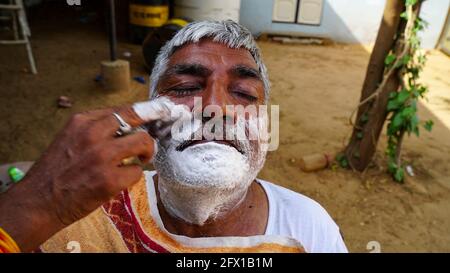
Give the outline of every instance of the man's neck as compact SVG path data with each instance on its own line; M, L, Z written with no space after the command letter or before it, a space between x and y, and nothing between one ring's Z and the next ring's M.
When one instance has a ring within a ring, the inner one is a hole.
M159 191L157 174L154 177L158 208L160 216L165 227L170 233L192 237L208 237L231 236L246 236L261 235L265 233L268 220L268 201L264 190L259 183L253 182L240 203L225 213L223 213L214 219L209 219L202 225L191 224L177 217L172 216L166 209L161 201L161 196ZM187 202L185 206L190 206Z

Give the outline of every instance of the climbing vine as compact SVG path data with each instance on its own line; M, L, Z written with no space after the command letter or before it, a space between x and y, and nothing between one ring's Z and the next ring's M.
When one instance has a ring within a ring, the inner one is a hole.
M355 129L355 137L359 141L366 137L364 127L369 120L369 109L360 116L355 125L352 119L357 110L364 104L376 102L383 91L388 85L389 79L397 77L399 83L398 87L389 94L386 111L388 123L387 128L388 146L387 144L386 154L388 158L388 171L396 181L401 182L404 180L404 167L401 160L401 154L402 144L405 133L409 135L412 133L419 136L419 127L422 124L426 130L431 131L433 124L431 120L424 122L420 122L417 111L417 103L419 99L424 97L428 90L427 87L419 82L419 77L426 61L426 56L420 49L420 40L417 33L426 27L427 23L419 17L420 5L423 0L405 0L405 10L400 14L402 27L398 30L395 39L395 43L385 58L384 63L384 70L382 80L373 93L360 102L350 115L349 122ZM360 157L359 151L352 149L349 154L341 153L335 158L340 166L345 168L352 167L349 156L356 158Z
M423 98L429 89L419 82L418 79L426 61L426 56L420 49L420 40L418 37L418 32L424 29L427 23L418 16L418 9L414 12L414 5L418 4L419 0L405 0L406 10L399 16L406 21L406 25L405 30L400 39L403 49L401 54L396 54L392 51L385 57L385 70L397 69L400 83L399 91L390 92L387 108L389 121L387 127L388 142L386 152L388 159L388 170L396 181L401 183L404 179L404 167L401 160L401 152L402 144L405 133L409 135L412 133L419 136L419 129L420 123L417 111L417 103L419 98ZM426 130L431 131L433 125L433 121L429 120L422 124Z

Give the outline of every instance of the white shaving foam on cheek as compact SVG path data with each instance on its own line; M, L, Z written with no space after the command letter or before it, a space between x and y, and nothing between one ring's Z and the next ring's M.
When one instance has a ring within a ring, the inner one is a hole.
M136 103L133 105L133 109L140 118L146 122L160 119L164 121L169 121L171 116L171 108L175 106L175 104L165 97L160 97L153 100L142 102Z
M169 121L184 120L191 119L192 115L187 106L183 105L177 105L171 101L166 97L159 97L149 101L135 103L132 107L133 109L140 118L146 122L157 120L161 120L165 122Z
M164 141L166 133L166 127L176 123L182 123L192 119L192 114L189 109L186 105L177 105L165 97L159 97L152 100L143 102L136 103L133 105L133 109L138 116L147 123L154 121L158 122L159 124L164 126L158 128L154 137L160 137L164 139L157 139L157 141ZM155 151L159 150L158 149L157 143L155 141Z

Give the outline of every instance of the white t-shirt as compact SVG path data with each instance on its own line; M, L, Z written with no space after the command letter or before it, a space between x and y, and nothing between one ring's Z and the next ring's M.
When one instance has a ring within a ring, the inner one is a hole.
M257 179L264 189L268 197L269 209L269 214L266 235L282 235L294 238L300 242L308 253L347 253L348 251L340 233L339 228L323 207L315 201L305 196L290 190L260 179Z
M257 182L260 183L265 191L268 199L269 211L268 220L265 235L279 236L292 238L301 243L307 253L327 253L348 252L341 235L338 227L322 206L315 201L305 196L285 188L257 178ZM153 176L157 173L154 171L145 172L147 180L153 183L147 184L149 197L149 200L156 202L156 193L154 189ZM162 228L163 225L156 205L152 206L157 222L161 222ZM191 238L191 240L198 240L198 238ZM186 237L184 236L175 236L178 237Z

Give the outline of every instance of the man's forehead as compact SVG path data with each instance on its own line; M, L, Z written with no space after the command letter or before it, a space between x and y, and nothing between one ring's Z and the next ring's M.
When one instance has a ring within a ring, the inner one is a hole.
M251 67L255 69L258 69L256 62L250 52L244 48L231 48L222 43L215 42L210 39L203 39L196 43L189 43L184 45L175 51L169 59L169 67L174 66L180 63L200 63L206 66L223 65L229 67L239 64Z

